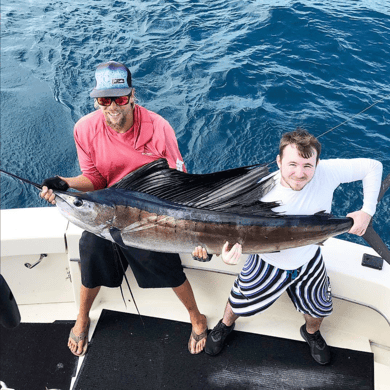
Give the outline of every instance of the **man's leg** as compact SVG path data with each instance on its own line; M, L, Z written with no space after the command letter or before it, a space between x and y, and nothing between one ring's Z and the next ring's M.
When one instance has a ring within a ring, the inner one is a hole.
M291 275L293 282L289 287L287 291L289 296L297 310L304 314L305 324L301 326L300 331L301 336L309 345L311 354L314 360L320 364L328 364L330 361L330 349L327 345L320 332L320 327L324 318L331 315L333 308L330 283L323 260L320 247L312 259L301 267Z
M76 339L82 334L86 334L86 338L76 342L69 337L68 346L73 354L80 356L85 346L88 342L87 334L89 322L89 313L96 297L100 290L100 286L104 286L113 288L121 285L123 277L123 273L122 269L127 267L127 261L120 258L116 245L109 241L84 230L81 236L79 243L79 247L81 264L81 279L82 283L80 291L80 304L79 313L76 322L72 331Z
M174 291L180 300L184 305L189 313L192 326L194 332L199 335L204 332L207 328L207 320L205 316L199 312L192 289L190 284L187 279L181 286L173 288ZM200 353L204 348L206 342L206 338L202 339L197 343L195 339L191 336L190 345L190 353L195 354Z
M89 313L93 303L97 295L100 290L100 286L90 289L85 287L81 284L80 295L80 304L79 313L75 324L72 330L76 337L82 333L87 331L89 323ZM72 353L78 356L82 353L85 343L88 343L88 334L85 339L80 341L77 345L70 337L68 341L68 346Z
M331 358L330 349L323 338L319 330L322 322L323 318L316 318L309 316L311 315L304 314L304 316L306 323L301 327L300 332L304 340L308 343L310 347L310 351L312 356L316 362L322 365L328 364Z
M235 321L240 317L233 313L229 302L228 300L223 317L213 329L208 336L205 349L205 352L210 355L214 356L220 353L224 347L225 341L228 335L233 331L235 325Z
M306 323L306 329L307 333L312 334L313 334L318 331L319 331L323 318L316 318L309 316L311 315L304 314L304 316Z
M225 325L229 327L233 325L233 323L240 317L233 313L233 312L230 305L229 300L226 305L224 315L222 321Z

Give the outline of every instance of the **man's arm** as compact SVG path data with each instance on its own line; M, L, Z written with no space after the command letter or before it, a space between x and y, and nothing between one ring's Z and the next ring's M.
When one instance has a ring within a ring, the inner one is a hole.
M164 125L165 141L165 145L166 149L165 152L168 163L172 169L174 168L180 171L187 172L182 155L181 154L178 146L178 142L175 133L173 129L166 120Z
M353 218L354 222L354 223L352 227L348 233L353 234L360 236L364 235L369 224L372 218L372 216L361 210L359 211L358 211L347 214L347 217Z
M77 176L69 178L60 178L63 180L69 185L69 187L83 192L92 191L94 190L94 187L91 181L86 177L82 175Z
M93 191L94 187L91 181L83 175L78 175L80 176L68 178L58 177L59 179L63 181L67 184L68 188L72 188L84 192L89 191ZM51 186L53 188L49 188L43 184L42 191L39 196L44 199L50 203L54 205L55 203L55 195L52 190L58 189L55 185Z
M354 223L349 233L360 236L364 235L373 215L375 214L378 197L381 185L382 172L383 168L381 163L379 161L368 159L357 159L351 160L353 172L353 175L363 175L362 181L363 183L363 206L361 210L350 213L346 216L353 219Z

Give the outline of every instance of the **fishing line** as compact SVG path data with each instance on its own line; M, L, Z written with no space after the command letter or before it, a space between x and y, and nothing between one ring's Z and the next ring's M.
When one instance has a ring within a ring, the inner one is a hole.
M358 113L347 119L343 122L327 131L316 137L317 139L330 132L334 130L348 122L353 119L357 116L368 110L376 105L381 102L385 100L390 97L390 95L388 95L375 102Z
M359 115L370 109L379 103L382 102L387 99L390 98L390 95L387 95L385 96L379 100L376 101L372 104L351 117L346 119L346 120L334 127L321 134L318 136L316 136L317 139L333 131L339 127L350 121ZM267 163L265 164L269 166L277 162L274 160Z
M129 283L126 275L126 271L121 260L120 254L116 244L114 243L113 242L114 254L115 252L115 257L119 263L122 269L125 280L130 293L134 304L140 319L145 328L145 324L139 310L137 305ZM127 305L125 300L123 290L121 285L120 289L123 301L124 301L126 309L127 309Z

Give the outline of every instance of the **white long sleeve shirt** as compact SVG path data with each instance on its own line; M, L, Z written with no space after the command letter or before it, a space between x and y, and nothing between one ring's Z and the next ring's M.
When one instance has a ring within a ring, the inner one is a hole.
M279 170L275 175L276 186L266 195L261 200L265 202L278 201L281 205L273 209L274 211L281 212L285 215L312 215L323 210L330 214L334 191L341 183L345 183L363 180L363 194L364 196L362 210L372 216L374 215L381 184L382 172L382 164L378 161L370 159L360 158L357 159L342 159L320 160L317 166L313 179L300 191L295 191L289 188L282 186L280 182L281 176ZM287 270L297 269L312 259L319 245L309 245L301 247L288 249L273 253L261 254L261 257L270 264L279 268Z

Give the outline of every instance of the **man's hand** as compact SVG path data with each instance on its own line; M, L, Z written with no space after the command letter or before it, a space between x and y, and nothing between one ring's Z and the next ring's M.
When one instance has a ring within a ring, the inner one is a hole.
M42 182L42 191L39 196L55 206L55 195L52 190L57 190L66 191L69 187L69 185L61 178L57 176L54 177L46 179Z
M192 255L193 259L202 262L207 262L211 260L212 255L209 255L206 250L206 249L200 246L197 246L192 253Z
M41 198L45 199L45 200L54 205L56 204L55 199L55 194L54 194L52 189L48 189L48 187L44 186L42 188L42 192L39 194Z
M353 212L348 214L347 217L349 217L353 219L354 223L352 227L348 233L353 234L360 236L364 235L372 217L364 211L360 210L360 211Z
M242 247L241 245L237 243L228 251L227 250L229 244L230 243L226 242L223 247L221 256L223 261L227 264L230 265L234 265L238 263L240 259L242 252Z

